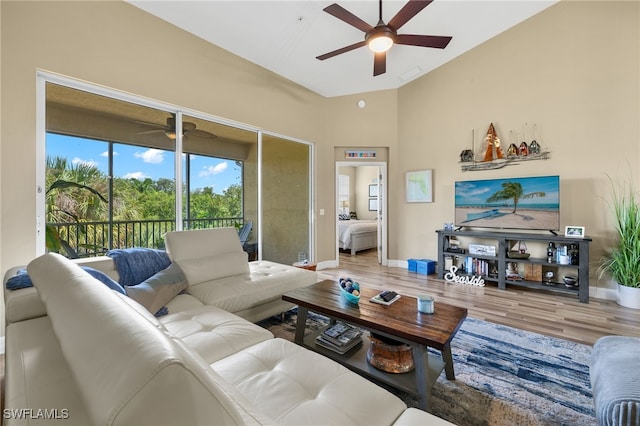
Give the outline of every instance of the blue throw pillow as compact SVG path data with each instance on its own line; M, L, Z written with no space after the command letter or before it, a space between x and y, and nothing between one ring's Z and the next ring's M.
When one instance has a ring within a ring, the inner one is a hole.
M5 285L7 289L12 290L31 287L33 286L30 276L28 274L26 269L19 269L14 276L8 279ZM85 266L80 267L93 277L97 279L111 289L125 295L127 295L123 287L103 272L93 268Z
M6 288L10 290L14 290L31 287L33 286L31 279L27 273L26 269L19 269L13 277L9 278L6 282Z
M80 266L93 277L97 279L111 289L120 293L126 295L125 289L117 282L112 279L108 275L101 271L90 267L84 266Z

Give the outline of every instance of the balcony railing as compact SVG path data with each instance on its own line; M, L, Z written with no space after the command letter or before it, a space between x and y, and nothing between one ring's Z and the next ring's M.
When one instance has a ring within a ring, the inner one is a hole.
M110 249L122 249L136 247L143 247L161 249L165 249L164 236L167 232L175 231L175 219L162 220L115 221L111 223L107 222L51 223L47 223L47 226L55 229L63 242L71 249L64 254L73 257L91 257L103 255ZM188 219L183 220L183 229L200 229L220 227L241 227L244 221L243 217L226 218Z

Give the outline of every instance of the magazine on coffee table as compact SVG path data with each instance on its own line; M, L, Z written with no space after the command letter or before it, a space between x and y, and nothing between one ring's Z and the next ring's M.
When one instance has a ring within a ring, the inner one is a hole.
M361 329L350 324L339 321L337 321L324 329L316 338L316 343L321 346L341 354L345 353L362 341L361 337L363 332Z
M316 344L324 348L328 349L341 355L343 355L353 348L362 343L361 335L358 335L358 337L353 339L348 343L342 346L336 345L325 339L325 337L321 334L316 337Z
M377 295L370 299L370 301L376 303L384 305L389 305L393 303L398 300L401 296L395 292L390 290L386 290L381 292Z

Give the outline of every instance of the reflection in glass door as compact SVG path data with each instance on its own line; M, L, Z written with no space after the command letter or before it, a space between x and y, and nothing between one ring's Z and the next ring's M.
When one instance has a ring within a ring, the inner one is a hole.
M264 134L262 140L261 158L262 162L261 180L262 234L262 259L285 264L293 264L305 256L310 262L313 258L310 234L311 224L310 220L311 198L311 145Z

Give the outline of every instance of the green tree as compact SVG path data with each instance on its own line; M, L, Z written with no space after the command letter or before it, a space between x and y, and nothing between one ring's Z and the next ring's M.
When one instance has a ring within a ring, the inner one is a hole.
M47 249L51 252L64 253L69 257L77 257L77 252L72 247L69 235L62 235L58 229L50 224L57 222L79 224L84 221L98 219L103 212L107 201L98 188L104 186L104 175L94 166L85 164L69 165L66 159L58 157L49 158L47 160L47 169L45 179L47 188L46 193L46 216L45 237ZM80 231L87 231L86 227L80 227Z
M487 200L488 203L507 200L513 200L514 206L512 213L516 213L519 200L537 197L543 197L547 194L543 192L534 192L525 194L521 184L517 182L504 182L502 185L503 189L492 194Z

